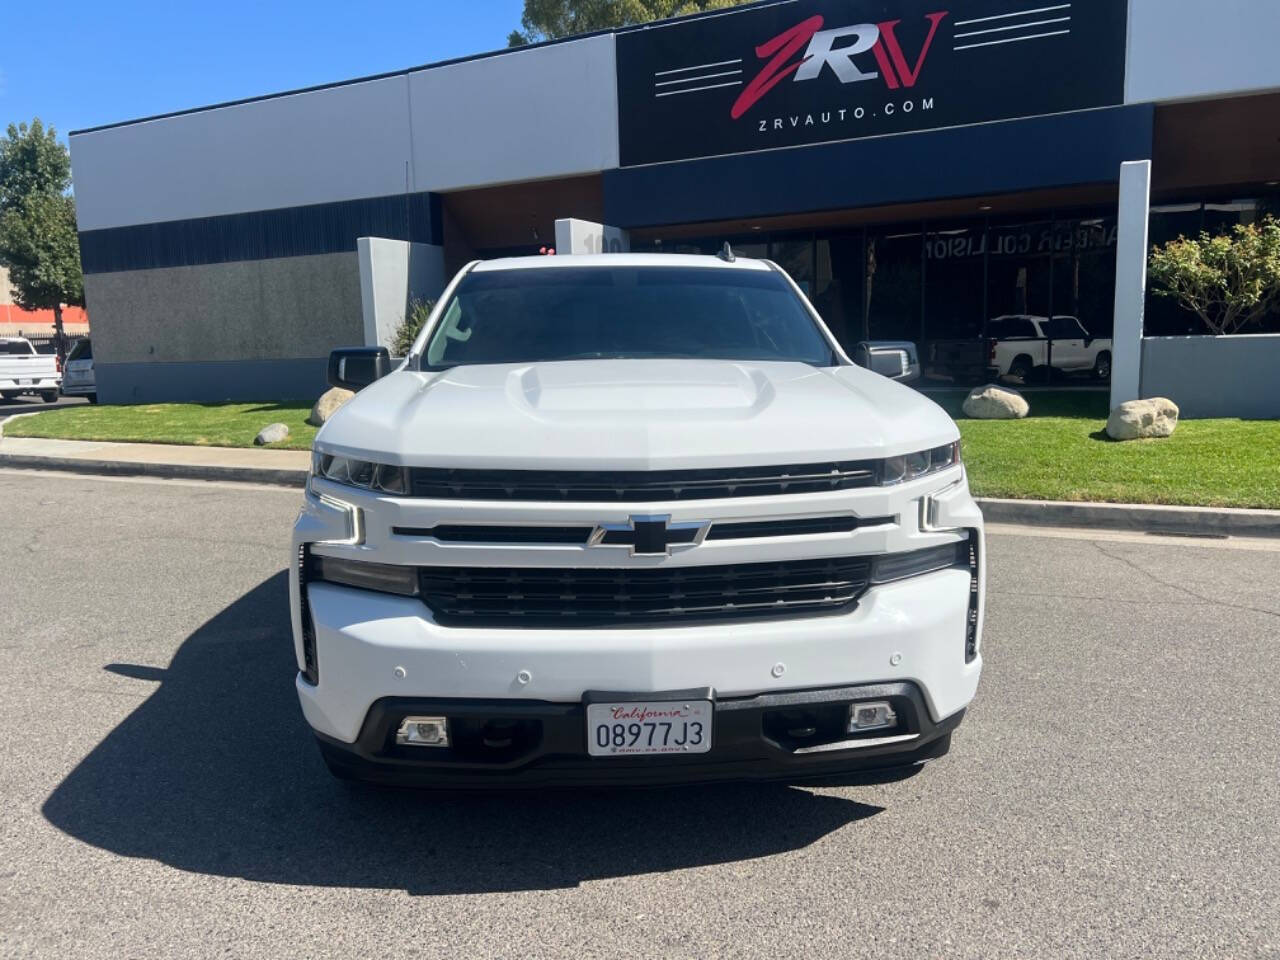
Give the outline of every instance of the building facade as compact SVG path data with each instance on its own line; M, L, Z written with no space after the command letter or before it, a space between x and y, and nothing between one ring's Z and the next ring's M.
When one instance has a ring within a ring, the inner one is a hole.
M965 0L782 0L73 133L70 137L98 381L103 402L309 397L322 388L327 350L370 339L371 270L357 240L377 237L412 244L423 297L471 258L534 253L554 242L555 220L570 216L623 229L633 250L714 252L727 240L742 254L769 256L792 273L842 342L902 338L919 343L927 383L965 385L988 378L997 341L1026 339L1034 365L1021 378L1083 385L1110 377L1109 339L1145 333L1132 375L1164 385L1170 356L1239 383L1241 355L1280 357L1280 322L1271 317L1245 349L1204 342L1194 317L1163 297L1146 296L1145 317L1116 316L1118 268L1123 289L1144 254L1124 255L1120 213L1127 202L1143 205L1150 242L1257 219L1280 205L1280 68L1268 41L1280 28L1280 6L1267 0ZM1143 194L1121 198L1121 164L1150 160ZM1205 413L1217 383L1185 385L1194 412Z

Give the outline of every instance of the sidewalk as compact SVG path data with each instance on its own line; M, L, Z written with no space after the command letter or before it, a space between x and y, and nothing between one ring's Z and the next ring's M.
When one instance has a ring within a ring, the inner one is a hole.
M222 480L303 486L309 470L311 454L307 451L61 440L11 437L0 437L0 466L52 469L99 474L148 475L175 478Z
M310 454L306 451L78 441L0 437L0 467L61 470L94 474L136 475L303 486L309 472ZM1196 536L1280 537L1280 511L1153 505L976 498L988 523L1143 531Z

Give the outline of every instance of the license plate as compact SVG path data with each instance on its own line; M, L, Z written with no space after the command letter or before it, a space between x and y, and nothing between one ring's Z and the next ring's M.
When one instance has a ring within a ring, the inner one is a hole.
M663 754L707 753L711 747L713 709L711 701L703 700L682 701L595 703L587 705L587 729L588 751L591 756L612 757Z

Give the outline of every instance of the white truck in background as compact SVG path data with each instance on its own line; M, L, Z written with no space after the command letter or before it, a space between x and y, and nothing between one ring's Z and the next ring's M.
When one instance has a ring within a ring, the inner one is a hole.
M61 374L56 356L37 353L30 341L20 337L0 338L0 396L5 400L11 400L21 395L38 395L46 403L57 402L61 380Z
M1075 316L1056 315L1052 318L1020 314L995 316L988 322L987 333L989 344L988 375L994 379L1009 377L1025 384L1035 369L1049 367L1062 372L1088 373L1098 380L1109 381L1111 369L1112 339L1091 336Z

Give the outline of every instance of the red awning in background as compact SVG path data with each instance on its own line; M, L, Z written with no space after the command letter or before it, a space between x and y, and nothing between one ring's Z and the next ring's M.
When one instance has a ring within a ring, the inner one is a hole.
M0 324L11 325L33 332L42 331L53 332L54 314L53 309L39 310L26 310L15 305L0 305ZM85 308L69 306L62 309L64 326L88 326L88 318Z

